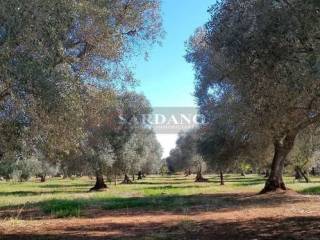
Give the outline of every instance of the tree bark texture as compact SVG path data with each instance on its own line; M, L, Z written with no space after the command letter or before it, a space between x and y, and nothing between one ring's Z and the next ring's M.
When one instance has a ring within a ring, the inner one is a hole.
M104 181L103 175L98 173L96 173L96 181L95 186L90 189L90 191L97 191L102 190L107 188L107 186Z
M133 183L130 179L127 174L125 174L124 179L122 182L122 184L132 184Z
M263 188L261 192L260 191L261 194L278 190L287 190L287 189L283 180L283 174L284 166L287 156L293 147L296 134L289 134L286 136L281 140L276 140L274 143L274 155L272 163L271 170L270 174L265 184L264 190Z
M202 175L201 171L198 171L195 179L195 182L208 182L208 179L204 178Z
M220 170L220 185L224 185L224 177L223 172L224 171Z

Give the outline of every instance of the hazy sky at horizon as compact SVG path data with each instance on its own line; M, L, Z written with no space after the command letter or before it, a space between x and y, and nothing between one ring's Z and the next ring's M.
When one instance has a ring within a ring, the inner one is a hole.
M162 43L162 46L156 46L151 50L149 60L146 62L141 59L137 64L135 73L137 78L140 82L140 86L136 89L139 93L143 93L149 100L153 107L185 107L196 106L195 100L193 96L194 88L194 73L191 65L186 62L184 58L185 52L185 43L194 32L196 28L203 25L209 18L208 10L210 6L214 4L216 0L162 0L162 12L164 28L166 32L166 36ZM168 156L170 150L175 147L176 134L163 134L157 136L164 150L164 157Z

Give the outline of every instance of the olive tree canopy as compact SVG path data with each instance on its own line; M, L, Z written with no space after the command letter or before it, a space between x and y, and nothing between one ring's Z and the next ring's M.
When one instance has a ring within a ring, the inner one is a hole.
M267 139L274 147L274 154L270 176L263 191L265 192L279 188L286 189L282 176L285 160L293 146L296 135L303 129L320 120L320 78L320 2L315 0L250 0L246 1L232 0L223 0L211 9L211 19L204 27L199 29L189 42L186 59L193 64L196 71L196 93L202 112L206 115L210 116L209 120L214 121L222 116L236 118L239 123L237 126L245 129L247 133L246 137Z

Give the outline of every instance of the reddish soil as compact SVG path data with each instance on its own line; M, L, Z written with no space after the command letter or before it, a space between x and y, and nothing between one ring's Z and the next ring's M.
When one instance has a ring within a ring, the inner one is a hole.
M44 219L11 221L0 220L0 240L9 239L15 240L24 239L49 239L56 240L87 239L91 240L114 239L180 239L245 240L269 240L273 239L296 240L313 240L320 239L320 196L304 196L290 192L288 193L276 193L263 195L241 194L221 194L204 196L211 200L224 198L228 200L226 204L192 207L183 212L162 211L155 212L138 210L106 211L98 209L88 209L82 218L56 219L42 218ZM24 216L30 217L30 212Z

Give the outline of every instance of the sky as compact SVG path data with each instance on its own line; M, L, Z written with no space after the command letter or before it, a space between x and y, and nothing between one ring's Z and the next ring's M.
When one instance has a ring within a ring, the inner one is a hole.
M162 0L162 12L164 29L166 34L161 46L155 46L150 52L148 61L139 60L136 67L136 77L139 81L140 85L137 89L138 93L143 93L148 99L153 107L188 107L197 106L193 96L194 88L194 72L191 64L187 63L184 58L185 52L185 43L194 32L196 28L203 25L209 18L208 9L215 1L213 0ZM163 157L167 157L171 149L175 148L175 142L177 138L177 134L157 134L157 137L163 148Z

